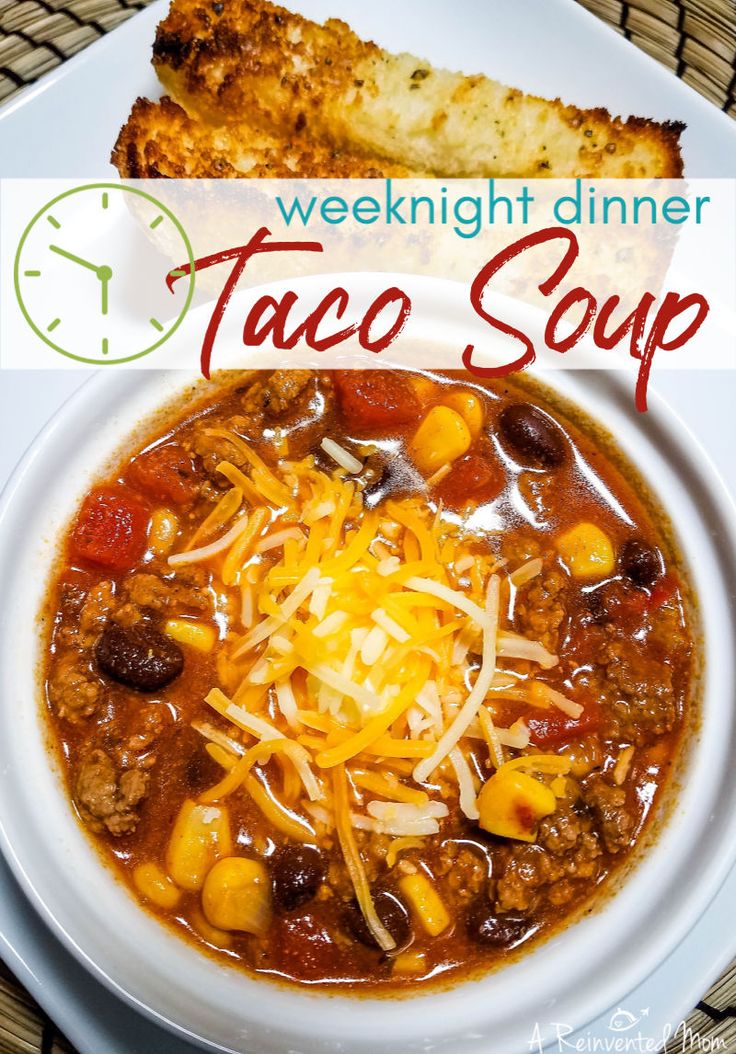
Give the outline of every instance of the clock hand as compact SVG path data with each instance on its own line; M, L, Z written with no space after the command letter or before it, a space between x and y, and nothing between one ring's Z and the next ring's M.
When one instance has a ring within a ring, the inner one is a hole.
M49 250L79 265L95 272L99 274L100 269L94 264L86 260L55 245L50 245Z
M49 249L59 255L85 268L94 272L101 284L101 311L103 315L107 315L108 311L108 285L113 273L111 268L106 265L98 266L62 248L55 245L50 245Z
M112 270L108 265L104 265L96 269L96 273L101 285L101 313L106 316L108 312L108 284L113 274Z

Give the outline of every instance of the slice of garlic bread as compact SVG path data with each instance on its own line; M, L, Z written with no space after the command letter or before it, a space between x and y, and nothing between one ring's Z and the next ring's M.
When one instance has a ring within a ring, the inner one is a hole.
M470 76L438 69L409 54L391 54L360 38L344 23L336 19L320 25L263 0L223 0L205 5L199 0L174 0L169 13L157 30L153 62L166 91L191 114L217 127L230 122L256 124L290 140L298 133L306 143L319 141L371 156L388 157L411 168L444 177L679 177L683 172L678 140L683 126L637 118L614 118L604 109L586 110L522 93L481 75Z
M279 138L246 125L231 125L216 128L192 119L171 99L165 97L158 103L139 98L134 105L130 117L121 130L112 153L112 161L122 178L235 178L242 177L284 179L291 178L353 178L404 177L418 174L399 164L379 159L355 155L328 144L312 143L299 137Z

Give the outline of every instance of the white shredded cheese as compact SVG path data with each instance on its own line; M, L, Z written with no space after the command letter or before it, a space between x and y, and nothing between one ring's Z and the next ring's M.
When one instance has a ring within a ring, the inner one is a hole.
M245 583L241 588L241 623L244 629L249 630L253 624L254 611L253 590L249 584Z
M489 577L487 592L485 610L482 614L485 622L481 666L474 685L461 709L440 739L432 755L418 763L413 772L414 779L419 783L424 783L435 769L457 744L478 712L490 687L495 672L496 652L496 637L499 613L499 579L495 574Z
M168 564L173 567L204 561L223 552L229 548L246 529L248 525L248 516L244 515L220 538L210 544L184 552L168 556Z
M306 666L307 671L334 690L353 699L365 710L375 710L377 699L375 693L370 692L363 686L342 675L340 671L331 668L325 663Z
M347 620L348 616L345 611L338 610L325 617L313 630L313 636L319 638L325 638L338 632Z
M362 644L360 652L361 661L367 666L372 666L379 661L386 648L388 641L388 635L385 630L379 624L370 629Z
M282 546L288 539L295 539L304 542L305 540L303 532L297 527L290 527L273 533L265 537L258 542L253 550L257 553L263 553L275 548Z
M371 617L374 622L384 630L387 634L400 643L405 643L409 641L410 637L409 633L397 622L382 609L379 608L372 612Z
M461 575L468 570L474 565L475 559L473 555L469 554L462 557L454 563L454 570L457 575Z
M427 487L431 488L437 485L448 476L451 470L451 465L447 462L434 472L426 481Z
M403 820L419 820L431 818L439 819L449 816L449 808L444 802L430 801L424 804L403 803L378 800L372 800L367 803L366 810L370 816L384 821Z
M486 612L462 593L433 580L417 576L411 576L405 583L407 588L422 593L428 594L442 600L464 612L472 618L486 631L490 626L490 621Z
M231 702L224 710L224 715L232 720L238 725L259 739L279 739L286 738L272 724L261 718L251 714L242 707Z
M449 753L449 759L453 766L459 784L459 801L461 810L468 819L476 821L479 817L476 793L472 773L465 757L460 748L456 746Z
M310 614L312 614L320 621L324 619L326 613L326 609L332 594L333 581L329 578L322 578L314 589L310 598L309 609Z
M298 707L291 684L290 678L275 682L275 688L276 696L279 708L283 716L291 728L295 730L300 730L301 726L297 716Z
M570 699L558 691L541 682L537 681L534 686L535 691L539 693L542 697L568 716L576 720L583 714L584 707Z
M294 588L289 596L281 605L281 617L270 616L263 620L247 634L233 654L231 659L235 660L269 637L274 631L279 628L294 615L301 605L310 595L320 580L319 568L315 567L309 570L298 584Z
M294 650L294 643L286 636L279 633L274 633L271 637L270 644L273 649L281 655L286 655L292 653Z
M431 720L433 729L437 735L441 735L444 728L442 710L442 705L436 681L432 680L428 680L422 687L417 695L416 700L418 706L422 708Z
M326 808L310 801L302 801L302 808L309 813L313 818L329 829L334 828L334 822Z
M558 657L550 652L538 641L533 641L513 633L501 632L498 636L497 649L498 647L498 656L528 660L536 663L544 669L550 669L557 665L559 661Z
M191 725L198 733L211 742L216 744L232 754L241 756L245 753L246 749L242 744L213 726L208 722L193 721Z
M323 451L329 456L341 467L347 471L354 474L359 473L363 468L363 463L356 458L331 438L325 437L322 441L320 445Z
M378 574L383 577L387 577L401 569L401 562L397 556L389 556L379 562L376 568Z
M517 588L525 584L541 573L543 565L542 558L533 558L516 568L509 576L512 583Z
M495 729L499 741L502 745L519 750L525 749L529 745L530 739L530 732L523 719L519 719L506 729L496 726Z

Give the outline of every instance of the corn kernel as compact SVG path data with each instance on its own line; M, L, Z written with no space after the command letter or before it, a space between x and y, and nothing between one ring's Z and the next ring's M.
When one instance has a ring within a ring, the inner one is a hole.
M145 863L136 867L133 873L133 880L136 887L142 896L157 906L169 910L173 909L180 900L181 892L159 866L154 863Z
M449 926L451 919L437 891L426 875L421 872L415 874L403 875L398 882L399 888L406 898L414 915L427 934L431 936L437 936Z
M556 544L558 552L574 578L583 579L606 576L613 572L615 565L615 554L610 538L596 525L589 523L580 523L558 538Z
M415 393L421 403L425 405L436 394L437 386L435 382L426 377L421 374L412 374L411 379L411 383Z
M231 946L232 942L231 935L227 932L210 925L201 911L197 908L193 908L190 913L189 920L195 931L208 943L217 948L226 948Z
M241 931L261 935L267 930L271 916L271 901L270 882L266 868L260 861L239 857L230 857L219 861L208 874L202 892L202 905L205 917L210 924L218 929L228 931Z
M153 553L159 556L166 555L171 549L177 537L179 526L178 517L172 512L165 508L155 509L152 514L148 540L149 547Z
M232 850L232 843L228 813L225 807L198 804L190 799L183 803L172 830L167 850L166 865L169 875L178 886L187 890L201 890L209 870L220 857L228 855Z
M473 392L466 390L452 390L443 399L443 404L455 410L464 420L474 441L481 432L484 420L483 407L481 401Z
M516 769L505 771L501 769L486 781L478 797L479 823L483 829L498 836L528 842L536 841L538 821L557 810L555 794L543 783Z
M472 437L469 428L462 416L453 409L446 406L435 406L430 409L417 430L409 446L409 451L418 469L429 477L444 465L452 462L467 452L472 442Z
M174 619L167 620L165 627L165 633L173 639L182 644L187 645L203 652L210 652L216 643L217 637L215 628L210 625L185 619Z
M395 956L393 960L393 972L400 974L422 974L426 969L426 953L416 950L408 950Z

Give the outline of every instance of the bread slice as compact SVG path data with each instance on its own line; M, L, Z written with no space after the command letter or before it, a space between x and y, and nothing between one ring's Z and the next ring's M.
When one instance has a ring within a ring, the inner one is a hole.
M367 157L389 157L408 168L441 177L541 177L629 178L678 177L683 173L678 141L682 125L635 118L614 118L604 109L586 110L522 93L481 75L470 76L438 69L409 54L392 54L360 39L343 21L330 20L322 26L264 0L223 0L205 5L199 0L173 0L169 13L157 30L153 60L164 89L192 115L213 126L243 123L259 127L294 143L297 135L306 143L320 142Z
M299 137L279 138L246 125L230 125L216 128L191 119L184 110L165 96L158 104L139 97L134 105L130 117L121 130L112 153L112 161L122 178L236 178L241 177L282 179L293 178L357 178L402 177L418 175L399 164L380 159L354 155L329 145L312 143Z

